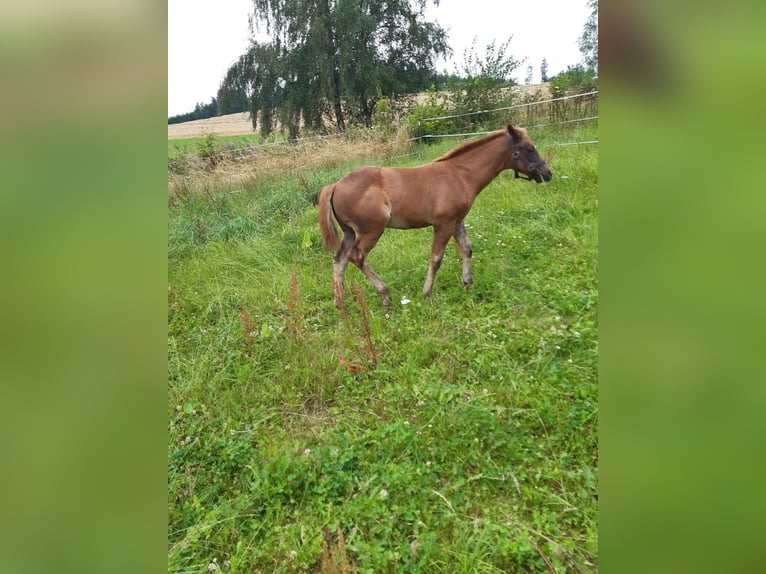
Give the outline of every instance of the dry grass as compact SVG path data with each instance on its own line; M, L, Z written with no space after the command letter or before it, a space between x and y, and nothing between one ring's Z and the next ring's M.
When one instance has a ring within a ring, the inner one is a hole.
M309 172L356 163L365 160L388 161L391 157L405 153L409 145L405 128L391 134L373 130L347 134L339 134L323 137L308 137L293 143L288 142L235 150L223 150L213 161L190 154L176 160L173 167L168 169L168 192L170 200L193 193L208 193L214 190L232 191L263 178L290 175L303 180Z
M254 133L253 127L249 112L241 112L237 113L168 125L168 139L190 138L202 136L206 133L214 133L218 135L242 135Z
M348 558L346 551L344 537L340 527L336 527L336 537L333 537L328 528L324 525L323 530L324 538L322 542L322 552L320 570L322 574L353 574L357 572L356 564Z

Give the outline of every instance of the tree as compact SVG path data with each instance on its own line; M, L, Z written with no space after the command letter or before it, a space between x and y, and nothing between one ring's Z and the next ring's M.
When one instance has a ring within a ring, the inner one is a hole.
M464 51L463 63L455 68L458 79L450 88L454 110L458 114L483 110L490 110L509 103L511 96L505 88L516 84L510 75L523 63L507 53L512 37L497 46L494 40L485 47L483 58L477 51L478 38L475 37L470 48ZM453 126L454 130L479 125L486 126L496 120L492 114L481 114L468 117L459 118Z
M251 18L252 31L263 29L272 37L270 42L261 44L253 42L249 50L229 69L219 91L219 98L244 92L249 101L254 123L257 116L261 118L261 132L270 130L276 117L296 136L301 123L320 128L328 111L333 116L338 130L344 131L348 120L370 126L379 96L395 96L420 89L432 79L435 59L447 53L446 32L436 24L425 21L423 13L427 0L253 0L254 11Z
M578 46L581 52L585 66L590 70L597 73L598 65L598 0L587 0L587 6L591 8L591 12L583 27L583 32L578 41Z
M197 103L194 110L188 113L174 116L168 118L168 124L172 124L201 119L204 119L216 116L218 112L217 98L213 97L210 103L206 104L202 103Z
M503 87L515 85L510 75L523 63L507 53L512 36L505 42L497 46L494 40L486 46L483 59L477 52L476 46L478 39L475 37L470 48L464 51L463 62L461 66L457 68L457 76L461 78L460 85L455 87L455 92L462 91L464 95L464 101L460 102L467 110L493 107L501 97L501 92Z
M284 84L279 81L281 74L281 64L276 47L270 44L260 44L256 42L252 42L246 53L242 55L236 63L229 68L218 92L218 98L225 103L235 100L243 94L248 102L254 130L259 123L262 136L266 136L273 130L274 122L274 111L277 105L284 100Z
M544 57L543 59L540 66L541 78L541 82L548 82L549 78L548 77L548 65L547 61Z
M592 71L579 64L572 66L568 66L566 71L560 73L550 79L550 91L554 97L559 97L573 94L589 92L597 89L597 81Z
M529 86L532 82L533 78L533 67L532 65L528 65L525 80L525 84Z
M249 107L249 102L247 94L243 87L239 87L234 89L226 90L219 89L217 95L217 111L218 115L223 115L247 111Z

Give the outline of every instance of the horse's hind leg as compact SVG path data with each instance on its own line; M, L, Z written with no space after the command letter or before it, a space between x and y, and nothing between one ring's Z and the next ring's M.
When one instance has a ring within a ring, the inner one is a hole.
M462 257L462 280L465 287L469 286L473 282L471 273L470 262L472 254L472 248L470 239L467 234L463 222L460 222L456 227L453 236Z
M389 310L391 303L391 298L389 288L372 269L367 262L366 257L375 245L382 234L382 230L377 236L373 235L361 236L358 240L356 246L351 251L349 258L364 274L371 281L382 298L383 306Z
M344 276L349 260L349 254L355 243L355 236L352 230L349 229L344 231L341 245L333 259L333 267L334 271L333 284L333 292L334 304L337 309L345 309L344 298Z
M383 304L386 309L389 309L391 305L391 297L389 289L385 282L383 282L380 278L371 268L367 263L365 257L360 268L363 273L371 280L379 294L381 295Z

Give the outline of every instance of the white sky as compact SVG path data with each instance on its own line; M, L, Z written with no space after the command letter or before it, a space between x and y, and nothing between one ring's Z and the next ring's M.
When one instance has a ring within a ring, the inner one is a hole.
M463 53L477 36L477 53L483 57L485 47L495 39L497 46L513 35L508 52L516 59L529 58L512 76L519 83L524 83L528 63L533 66L535 84L540 78L540 64L544 57L548 63L548 75L552 76L581 61L577 42L589 13L585 0L535 0L528 2L513 0L441 0L439 7L427 5L427 19L438 22L448 33L448 42L454 52L451 61L437 63L438 72L455 72L455 63L463 62ZM168 0L168 116L191 112L197 102L207 103L214 97L227 70L247 48L249 39L248 15L252 9L252 0Z

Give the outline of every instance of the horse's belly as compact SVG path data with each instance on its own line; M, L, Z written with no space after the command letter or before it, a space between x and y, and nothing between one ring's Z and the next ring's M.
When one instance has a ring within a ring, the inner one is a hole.
M432 224L428 222L409 219L397 214L392 214L390 217L386 227L398 229L409 229L426 227Z

